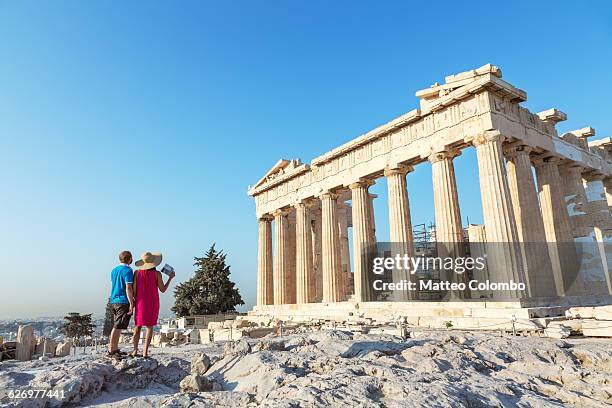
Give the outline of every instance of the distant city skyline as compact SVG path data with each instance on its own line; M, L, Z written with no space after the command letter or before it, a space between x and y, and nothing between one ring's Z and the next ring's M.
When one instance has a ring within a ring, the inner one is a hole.
M591 125L598 131L595 139L612 135L609 104L602 99L612 92L612 9L607 2L510 2L493 6L488 2L472 2L469 8L461 4L388 2L383 4L360 2L183 2L179 3L62 1L51 3L23 1L0 3L0 153L0 207L2 279L0 285L0 319L60 317L71 311L102 316L110 290L110 273L121 250L131 250L136 260L144 251L161 251L178 273L168 292L161 296L161 316L169 316L175 285L193 276L193 257L202 256L212 243L227 253L233 279L245 300L244 312L254 305L257 261L257 225L253 201L246 193L280 158L307 161L418 106L415 92L456 73L491 63L501 67L504 79L527 92L526 107L535 112L555 107L568 114L568 120L557 125L560 133ZM482 218L475 152L470 148L455 161L463 222L482 223ZM422 165L407 176L413 225L434 221L430 165ZM383 179L373 187L378 240L388 241L386 186Z

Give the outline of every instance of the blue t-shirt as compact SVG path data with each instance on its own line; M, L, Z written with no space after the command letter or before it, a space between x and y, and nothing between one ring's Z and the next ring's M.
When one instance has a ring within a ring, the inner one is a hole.
M129 303L126 292L126 284L132 284L134 280L134 276L132 268L126 265L122 264L114 268L111 273L111 279L112 285L110 299L110 304L127 304Z

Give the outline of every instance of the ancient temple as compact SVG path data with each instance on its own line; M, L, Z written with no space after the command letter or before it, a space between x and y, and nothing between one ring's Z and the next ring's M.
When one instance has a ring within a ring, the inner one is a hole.
M504 81L500 68L488 64L477 69L445 77L445 83L415 92L421 103L419 107L306 163L296 160L280 160L247 192L254 198L259 227L257 286L257 305L251 314L318 316L341 310L400 310L417 313L433 306L419 305L409 297L392 305L368 303L371 286L367 278L367 265L361 258L364 248L376 243L376 222L389 222L390 235L383 240L396 243L404 253L412 253L413 233L406 176L417 165L431 166L435 213L436 239L450 253L465 240L467 227L462 224L453 160L465 149L476 149L484 225L469 228L470 244L505 243L489 254L487 270L489 279L523 281L528 289L516 294L517 302L503 306L516 312L525 308L526 317L571 303L608 302L612 293L610 238L612 234L612 160L610 139L588 141L596 133L590 126L559 136L555 126L567 116L555 108L534 114L520 105L528 98L526 92ZM388 184L389 220L375 220L370 186L384 176ZM574 245L585 242L594 243L592 253L578 257L559 242ZM467 317L473 316L475 308L487 308L470 304L469 296L444 308L464 310ZM584 272L569 284L568 269L576 267ZM348 231L352 234L352 263Z

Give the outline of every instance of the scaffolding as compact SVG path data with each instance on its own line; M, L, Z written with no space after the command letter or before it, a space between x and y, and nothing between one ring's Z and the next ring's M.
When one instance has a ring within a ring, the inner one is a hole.
M435 224L430 222L429 225L424 223L413 225L413 244L415 256L424 258L437 256L437 249L435 231ZM417 282L423 280L430 280L434 282L440 282L440 271L436 269L420 269L416 273ZM442 295L439 291L431 291L419 290L417 293L418 300L437 300L441 299Z

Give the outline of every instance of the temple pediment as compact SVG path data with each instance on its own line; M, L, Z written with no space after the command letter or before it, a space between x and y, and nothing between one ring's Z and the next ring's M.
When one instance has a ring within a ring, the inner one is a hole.
M294 173L308 168L308 166L302 163L300 159L291 159L293 160L280 159L254 186L249 188L249 194L250 194L259 188L267 185L284 176L289 175Z

